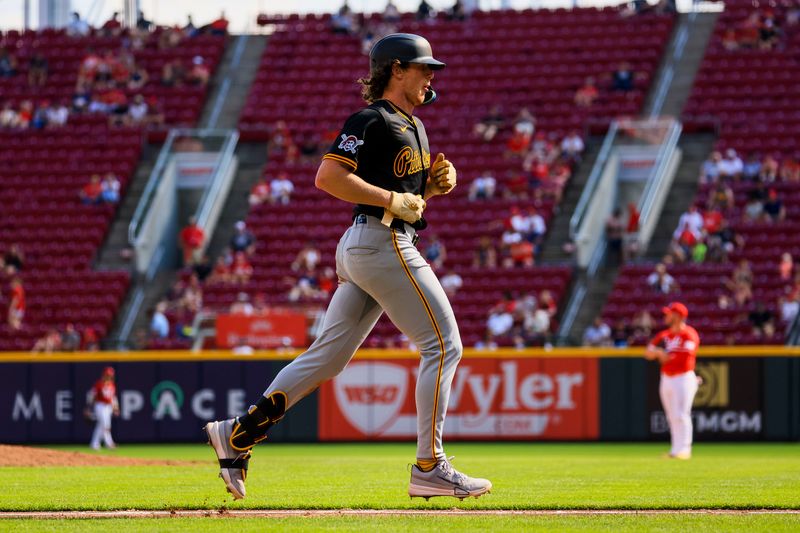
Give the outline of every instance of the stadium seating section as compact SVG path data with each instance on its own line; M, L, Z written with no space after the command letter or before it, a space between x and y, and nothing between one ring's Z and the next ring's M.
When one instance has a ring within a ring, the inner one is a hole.
M484 170L491 170L501 183L508 171L519 169L521 162L502 157L508 131L488 144L471 136L472 127L498 101L510 119L524 106L535 116L537 129L560 138L571 129L603 131L613 116L637 114L671 31L672 17L651 15L625 20L614 10L577 9L571 10L476 13L470 21L419 23L405 16L399 30L421 33L429 37L437 56L450 66L437 74L433 83L441 98L429 109L418 110L428 132L433 153L444 152L459 170L460 185L451 196L434 199L426 213L431 227L425 234L437 233L448 247L445 271L452 268L463 277L465 288L452 300L466 346L471 346L483 338L488 309L509 289L521 294L549 289L557 300L563 296L571 278L571 266L543 266L503 271L472 268L472 254L479 236L487 233L499 239L500 228L490 229L490 222L507 218L512 201L501 199L471 205L465 197L471 180ZM294 17L272 20L280 28L270 39L240 123L243 139L266 141L275 122L284 119L298 144L307 135L317 135L339 128L347 116L363 105L355 79L366 73L367 63L358 38L331 34L327 17ZM253 260L255 272L246 292L264 292L271 302L285 302L287 289L281 280L293 274L288 267L305 241L314 238L323 252L322 265L332 265L335 244L350 220L349 208L315 189L312 181L319 161L289 163L273 153L264 172L271 178L287 170L296 188L290 206L261 206L248 213L247 224L256 231L260 244ZM636 89L627 95L608 91L610 74L622 62L628 62L640 76ZM601 99L590 109L578 109L573 102L574 93L587 76L595 76L601 88ZM204 293L204 305L220 308L234 300L239 288L208 286ZM378 345L397 331L382 318L367 345ZM548 222L556 206L552 200L531 200Z
M737 28L755 9L750 1L735 0L725 2L727 8L719 17L683 115L685 131L714 130L719 134L715 150L734 148L742 158L754 151L762 156L773 155L778 161L786 157L795 157L800 149L800 111L797 106L800 74L795 52L800 32L788 32L780 46L770 50L747 49L729 50L722 45L726 30ZM753 301L761 301L778 316L777 299L785 295L784 284L778 278L778 265L782 253L800 254L800 183L779 182L767 185L778 191L787 210L786 221L779 224L745 221L742 212L748 192L756 185L744 182L731 184L736 200L736 207L728 217L734 230L746 239L745 249L730 256L731 263L720 265L679 265L668 269L682 287L680 294L669 297L656 294L646 285L645 278L653 269L653 265L630 265L622 271L602 315L613 323L620 319L630 320L643 305L660 317L660 306L672 299L686 300L691 305L692 321L697 326L704 344L721 344L732 342L739 344L782 343L785 337L780 321L776 319L777 331L773 337L755 337L745 318L753 304L741 309L718 309L717 298L724 288L720 282L720 276L730 276L735 262L742 258L748 259L754 272ZM696 198L697 204L704 205L711 186L702 184ZM761 11L773 10L780 19L782 7L768 6Z
M129 272L100 272L93 269L94 257L105 238L116 209L110 206L82 205L77 194L92 174L114 172L120 180L123 194L133 174L141 153L145 132L139 129L119 128L109 129L105 117L96 115L71 116L65 128L36 131L0 131L0 251L5 252L14 243L20 244L25 254L25 264L21 276L26 290L27 310L22 331L12 331L5 323L5 314L0 328L0 350L30 350L35 340L50 328L61 328L70 321L81 331L91 326L100 338L107 334L129 284ZM71 101L81 59L90 45L99 51L120 49L120 38L69 38L59 31L44 30L40 32L9 32L3 36L0 45L9 47L17 56L22 72L17 77L0 79L0 100L18 103L23 100ZM194 125L201 111L206 88L202 87L164 88L157 84L164 61L179 59L188 63L195 54L203 56L212 72L222 53L225 41L223 37L197 37L167 51L158 51L156 34L150 36L144 49L135 52L137 64L146 66L151 80L140 93L158 98L163 104L166 121L169 125ZM27 88L26 63L35 48L43 50L49 62L50 75L46 87L34 90ZM8 294L4 287L0 308L6 310ZM153 132L153 139L163 137L163 132Z

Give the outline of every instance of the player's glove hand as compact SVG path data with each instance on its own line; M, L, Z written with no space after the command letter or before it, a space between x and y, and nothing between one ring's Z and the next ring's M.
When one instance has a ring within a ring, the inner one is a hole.
M417 222L422 217L423 211L426 207L426 203L421 196L410 193L399 193L391 191L391 202L387 211L394 217L399 218L409 223Z
M430 176L429 189L433 195L449 194L456 185L457 179L457 175L455 167L445 157L443 153L439 153L431 167Z

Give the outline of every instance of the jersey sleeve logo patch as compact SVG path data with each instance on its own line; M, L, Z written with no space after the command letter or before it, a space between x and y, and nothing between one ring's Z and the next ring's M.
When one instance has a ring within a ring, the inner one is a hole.
M349 135L341 134L341 141L338 147L339 149L356 154L358 147L364 144L364 141L359 139L353 135Z

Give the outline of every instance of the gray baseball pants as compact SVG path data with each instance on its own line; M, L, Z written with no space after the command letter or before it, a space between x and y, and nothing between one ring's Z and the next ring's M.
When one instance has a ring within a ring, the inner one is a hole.
M325 317L322 332L308 349L280 371L263 395L281 391L287 395L287 409L314 390L323 382L334 377L344 369L384 311L395 325L419 348L421 357L415 397L418 429L417 458L425 461L444 459L442 433L453 377L462 353L462 345L454 314L447 297L432 269L411 242L416 231L409 225L404 225L406 231L387 228L375 217L359 214L340 240L336 252L336 263L339 285L332 298Z

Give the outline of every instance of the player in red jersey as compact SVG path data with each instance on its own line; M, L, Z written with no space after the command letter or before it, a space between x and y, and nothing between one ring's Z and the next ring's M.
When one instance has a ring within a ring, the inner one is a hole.
M96 422L91 442L91 448L96 450L100 448L102 438L106 446L111 449L116 447L111 435L111 422L112 416L119 416L119 410L116 392L116 387L114 379L115 373L114 368L106 366L100 378L94 385L90 393L90 397L89 402L92 407Z
M668 328L656 334L646 348L645 357L650 360L658 360L661 364L661 373L659 393L671 433L671 450L668 457L687 460L691 457L692 431L691 407L698 387L698 382L695 371L696 352L700 343L699 335L694 328L686 324L688 309L683 303L674 302L662 309L664 313L664 321Z

